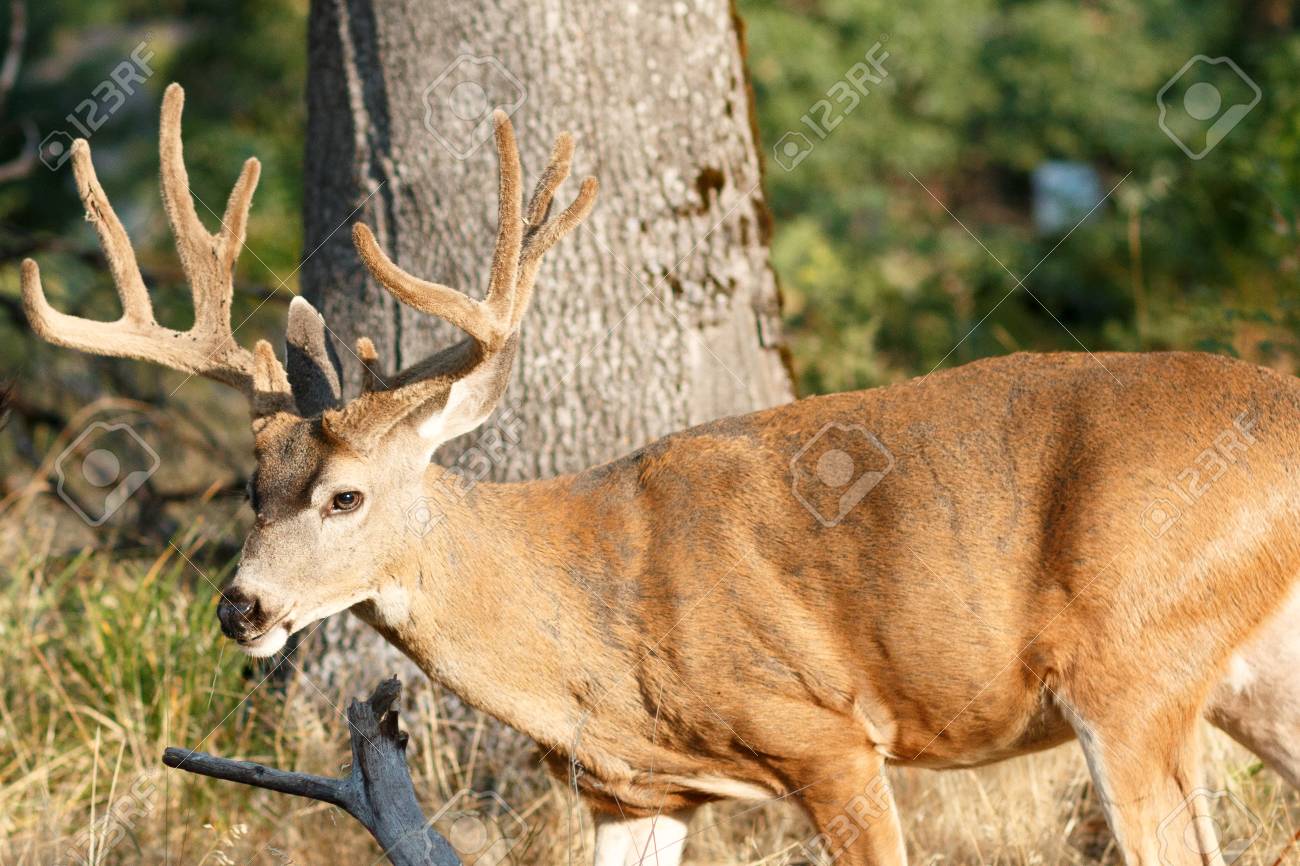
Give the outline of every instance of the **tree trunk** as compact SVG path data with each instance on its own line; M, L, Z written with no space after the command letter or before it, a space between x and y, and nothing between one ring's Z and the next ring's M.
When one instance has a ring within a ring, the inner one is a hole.
M359 385L359 367L348 350L358 335L374 339L386 374L455 339L453 328L395 302L362 268L350 242L350 223L365 220L394 259L409 272L482 296L496 235L497 170L489 123L477 124L496 104L511 113L530 190L558 132L572 130L576 141L574 176L556 195L557 206L568 204L582 175L597 175L602 189L592 217L547 255L525 325L512 384L498 412L510 413L503 448L484 449L477 462L496 481L546 476L593 466L688 425L789 401L794 390L782 353L779 294L768 259L769 218L760 184L760 164L738 20L727 0L610 4L597 0L486 0L469 4L399 0L313 0L310 16L303 287L339 339L349 393ZM450 464L474 444L473 434L446 446L437 459Z

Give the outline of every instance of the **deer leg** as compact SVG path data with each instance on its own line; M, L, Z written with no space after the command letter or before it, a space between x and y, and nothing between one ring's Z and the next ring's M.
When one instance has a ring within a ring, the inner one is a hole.
M1300 594L1298 590L1289 602L1230 662L1227 674L1211 694L1205 713L1207 719L1251 751L1294 787L1300 788Z
M828 856L839 866L906 866L906 851L892 792L884 774L884 758L874 752L864 749L859 752L809 768L808 777L817 780L800 784L795 780L796 796L809 814L818 832L816 837L805 846L813 863L818 856Z
M693 809L643 818L622 818L616 815L597 814L594 866L679 866L687 834L687 825Z
M1104 722L1092 723L1074 713L1070 714L1109 824L1128 866L1224 866L1209 810L1213 797L1201 786L1199 745L1192 713L1153 719L1112 710Z

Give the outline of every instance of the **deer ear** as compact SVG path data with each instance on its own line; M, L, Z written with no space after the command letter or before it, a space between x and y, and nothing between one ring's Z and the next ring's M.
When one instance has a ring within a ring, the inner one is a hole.
M298 413L304 417L310 417L340 405L341 393L338 359L328 342L323 318L308 301L299 296L290 301L286 334L286 350L287 374Z
M327 409L321 417L326 434L364 453L382 447L384 439L399 431L416 434L423 442L430 458L440 445L480 426L491 414L505 392L518 346L518 335L507 340L499 351L486 355L474 340L466 340L447 348L394 377L394 387L383 390L366 391L339 409ZM418 381L420 388L403 387L405 376Z
M518 336L511 338L501 350L488 356L462 376L452 382L445 396L430 400L412 411L408 420L416 424L419 435L430 446L430 456L442 444L479 427L486 421L502 398L509 382L513 361L517 351Z

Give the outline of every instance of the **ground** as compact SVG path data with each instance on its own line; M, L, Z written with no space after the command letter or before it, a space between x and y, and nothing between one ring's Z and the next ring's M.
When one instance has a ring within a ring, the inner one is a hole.
M282 680L249 663L218 634L213 595L231 567L212 541L239 529L202 520L161 547L76 552L74 527L47 501L0 517L4 542L0 582L0 848L0 864L91 863L265 864L372 863L381 855L360 826L332 807L162 769L162 748L172 744L309 772L338 776L349 758L341 708L387 672L370 670L323 685L296 675ZM583 862L590 856L591 822L567 788L544 773L532 744L459 705L455 698L417 680L404 702L412 774L428 815L446 806L438 824L466 848L479 844L465 826L487 828L486 862L543 866ZM972 772L895 771L893 775L912 863L1023 865L1117 863L1078 750L1071 746ZM1214 792L1227 791L1215 804L1226 851L1245 845L1238 866L1300 863L1300 847L1286 847L1300 828L1300 797L1238 747L1207 728ZM808 862L809 825L791 804L776 803L714 805L701 811L692 825L688 864L792 864ZM499 791L501 799L458 793ZM454 822L467 813L482 824Z

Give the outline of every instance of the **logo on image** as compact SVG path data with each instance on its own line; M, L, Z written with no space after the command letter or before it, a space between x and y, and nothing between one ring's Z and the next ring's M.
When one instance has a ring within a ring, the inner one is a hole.
M791 460L792 490L799 502L825 527L837 526L849 513L894 467L895 459L886 446L872 433L859 425L832 422L827 424L801 448Z
M1158 91L1159 127L1191 159L1198 160L1204 157L1237 126L1240 122L1262 99L1262 89L1229 57L1211 58L1205 55L1195 55Z
M1161 498L1151 503L1145 510L1142 516L1142 524L1144 528L1152 538L1159 538L1179 520L1181 512L1169 499Z
M811 141L802 133L795 131L791 131L784 134L776 143L773 148L774 157L778 164L786 171L791 171L803 161L813 149Z
M522 82L496 57L461 54L424 90L425 126L429 133L456 158L465 159L493 136L492 113L497 107L510 116L524 103L526 94Z
M1263 833L1263 823L1236 795L1229 791L1200 788L1192 791L1176 810L1162 821L1158 828L1160 863L1169 865L1186 862L1185 852L1200 855L1208 840L1217 840L1218 850L1203 852L1212 856L1217 853L1226 866L1231 866Z
M121 507L157 470L161 462L157 454L129 424L94 422L60 453L54 464L57 481L56 492L89 526L98 527L114 515Z
M429 821L445 836L457 853L477 866L495 866L507 862L507 856L527 836L527 826L500 796L493 791L481 792L463 789L454 795Z
M421 497L406 508L406 521L408 529L418 537L423 537L433 530L441 522L445 515L439 507L430 499L426 497Z

